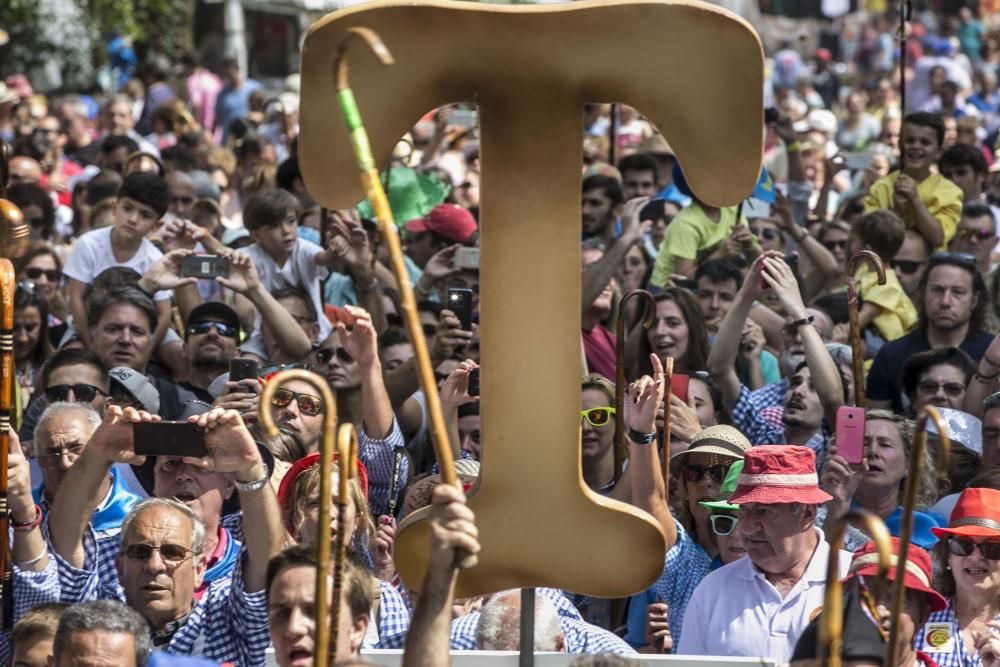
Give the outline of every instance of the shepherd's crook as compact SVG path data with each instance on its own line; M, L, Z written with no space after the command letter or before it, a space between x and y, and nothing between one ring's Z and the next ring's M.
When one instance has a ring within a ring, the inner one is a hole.
M315 610L316 626L314 667L326 667L330 664L329 655L332 635L333 654L337 651L337 616L340 607L336 572L333 602L334 615L332 626L327 621L331 603L328 584L330 555L331 473L337 417L336 401L325 379L309 371L294 369L279 372L266 383L260 399L259 410L259 420L268 437L278 437L279 430L273 419L271 404L274 393L284 384L290 381L299 381L309 384L320 394L324 405L320 461L320 476L318 530L316 549L317 568L315 590ZM343 457L340 466L341 494L338 504L338 555L345 530L344 501L346 494L344 483L347 472ZM336 567L342 568L342 560Z
M614 478L616 482L621 476L624 461L628 448L626 441L624 407L624 399L626 378L625 369L625 306L630 299L637 296L642 296L647 303L647 309L642 324L645 329L649 329L655 317L656 309L656 304L650 293L641 289L637 289L630 292L621 299L618 309L618 316L616 324L616 365L615 400L615 436L614 459Z
M874 252L867 250L862 250L849 259L846 269L846 282L848 290L848 304L852 358L855 393L855 406L865 408L864 367L864 361L861 349L861 333L859 328L858 299L855 274L861 264L867 262L878 273L878 284L883 285L887 282L883 262Z
M916 420L916 429L914 445L910 452L909 466L904 493L900 526L898 562L900 568L905 566L913 525L913 515L917 490L924 464L924 452L926 448L926 425L928 418L935 423L939 440L938 457L938 470L946 470L950 452L950 442L947 429L937 409L929 405L922 409ZM896 665L900 619L905 593L904 576L897 574L894 589L891 626L884 665Z
M848 512L838 520L832 531L827 569L822 618L820 622L817 654L821 667L841 667L843 620L843 586L839 571L840 553L844 540L844 533L849 521L860 521L877 546L879 561L879 576L884 577L891 566L892 550L890 533L883 520L871 512L861 509L856 509Z
M372 29L353 26L340 44L335 64L338 99L350 133L365 192L373 206L382 236L389 252L393 273L398 283L404 319L409 337L414 349L421 387L425 395L430 421L432 441L443 482L461 489L454 468L453 454L440 405L437 385L417 309L393 215L381 183L358 107L348 83L348 70L345 54L352 37L360 37L374 53L381 63L388 66L394 63L392 56L380 38ZM465 568L474 566L478 560L472 554L457 553L455 567Z

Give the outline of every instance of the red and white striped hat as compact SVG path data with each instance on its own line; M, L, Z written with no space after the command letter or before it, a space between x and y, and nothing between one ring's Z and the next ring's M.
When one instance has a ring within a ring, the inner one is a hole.
M735 491L729 500L732 504L755 503L773 504L788 503L821 504L833 498L819 488L814 453L810 448L792 445L763 445L749 448L744 455L744 467Z

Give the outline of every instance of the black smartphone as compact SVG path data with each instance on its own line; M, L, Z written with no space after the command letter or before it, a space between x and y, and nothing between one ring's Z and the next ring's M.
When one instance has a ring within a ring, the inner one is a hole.
M780 115L778 111L775 107L767 107L764 111L764 120L765 124L769 124L778 122Z
M234 382L238 382L242 380L258 379L259 375L259 365L257 361L253 359L243 358L234 358L230 360L229 375L229 381Z
M792 253L784 255L784 259L785 263L789 266L795 276L798 277L799 275L799 257L797 253Z
M459 320L463 331L472 331L473 294L472 290L464 288L450 288L447 292L447 303L446 308L454 313Z
M204 443L204 429L197 425L186 422L168 421L159 422L140 422L133 425L134 448L136 454L151 456L178 456L203 457L208 453Z
M192 255L182 260L181 271L181 277L187 277L206 278L210 279L218 277L228 277L230 273L230 260L228 257L213 255Z
M480 396L480 368L476 367L468 372L468 392L469 396Z

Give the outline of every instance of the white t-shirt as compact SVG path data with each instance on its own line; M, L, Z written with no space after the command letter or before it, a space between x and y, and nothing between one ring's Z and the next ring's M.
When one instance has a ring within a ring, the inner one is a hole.
M696 588L686 609L677 654L682 655L717 655L769 658L781 664L790 662L797 641L809 623L823 609L826 571L830 547L819 528L814 528L819 542L802 577L783 598L779 592L753 564L749 558L743 558L709 573ZM849 569L852 554L840 550L840 575L845 576Z
M310 241L298 238L291 255L281 267L256 243L242 249L250 258L256 267L263 286L271 294L277 290L291 287L300 289L308 294L317 312L320 327L319 342L325 340L332 330L331 324L324 314L320 283L328 274L328 268L316 265L315 258L323 249ZM260 332L260 317L258 313L255 325L255 333Z
M79 237L71 248L63 272L67 277L89 285L100 273L109 268L119 266L131 268L143 276L154 263L162 257L163 253L148 240L143 239L138 249L128 260L121 262L116 261L112 250L111 237L113 225L88 232ZM171 298L170 290L157 292L153 298L157 301L167 300Z

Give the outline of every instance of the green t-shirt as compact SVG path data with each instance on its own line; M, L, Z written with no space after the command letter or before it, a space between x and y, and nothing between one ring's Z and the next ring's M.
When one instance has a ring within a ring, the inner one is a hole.
M659 250L650 282L655 287L662 288L673 271L677 258L697 261L707 256L729 237L736 222L737 207L721 207L719 222L715 222L707 216L702 208L695 200L679 213L668 226ZM746 218L741 220L746 225ZM756 239L752 242L756 245Z

